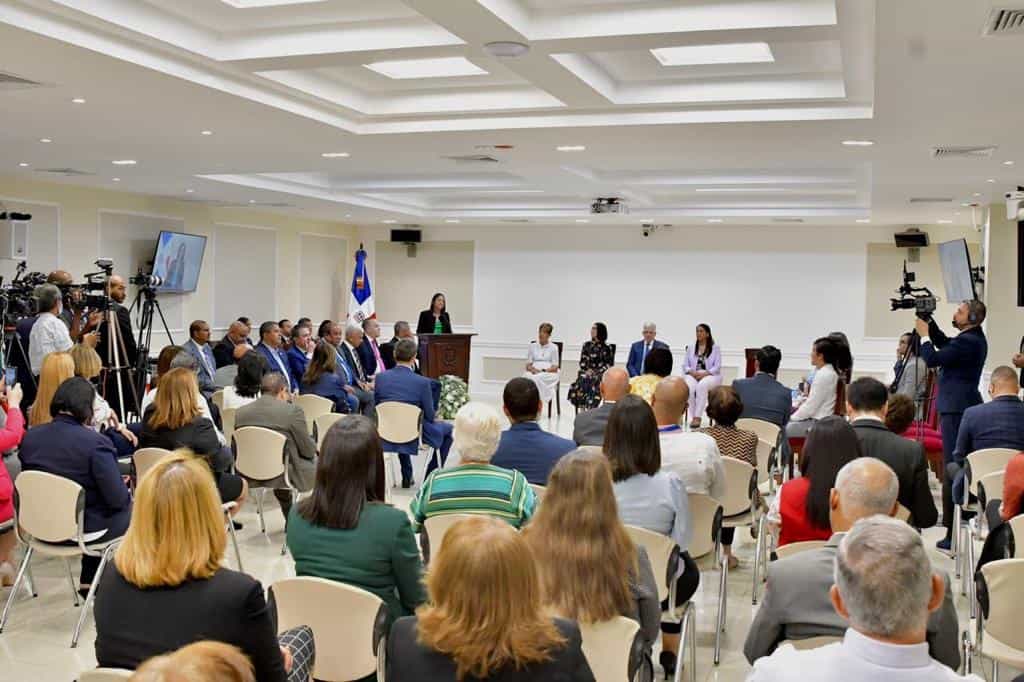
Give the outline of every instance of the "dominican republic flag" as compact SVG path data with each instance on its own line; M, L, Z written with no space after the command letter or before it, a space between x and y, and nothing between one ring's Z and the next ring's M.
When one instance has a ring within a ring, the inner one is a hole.
M371 285L366 265L366 253L361 243L355 254L355 266L350 293L349 308L348 316L350 321L361 324L365 319L376 317Z

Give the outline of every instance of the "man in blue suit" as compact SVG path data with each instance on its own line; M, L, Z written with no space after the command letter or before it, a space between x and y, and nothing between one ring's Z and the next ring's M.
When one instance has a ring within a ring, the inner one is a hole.
M656 325L652 322L644 322L642 334L643 339L632 344L628 358L627 365L627 370L630 377L638 376L644 373L644 366L647 356L652 349L659 348L669 349L669 345L661 341L656 340Z
M518 376L507 383L503 392L503 410L512 423L510 429L503 432L498 447L491 460L492 465L520 471L531 484L544 486L552 469L561 457L576 448L575 442L544 431L537 422L538 415L542 412L543 406L536 383L529 379Z
M342 352L344 341L341 325L336 323L332 323L325 328L322 340L329 344L335 349L337 364L336 374L346 383L346 390L349 394L349 403L351 413L358 413L371 418L375 418L373 393L360 386L357 372L350 360L351 354Z
M301 387L302 380L312 356L314 348L312 340L312 329L307 325L298 324L292 327L291 336L292 343L286 354L288 359L289 369L295 386Z
M282 340L279 325L273 321L267 321L262 323L259 330L261 339L260 343L256 345L254 350L262 354L267 361L269 370L275 372L279 372L285 376L289 383L289 391L294 392L298 390L298 386L294 384L292 374L289 369L289 362L287 356L281 348Z
M792 395L790 389L778 382L776 378L782 355L778 348L768 345L758 350L755 359L755 375L749 378L736 378L731 385L737 392L743 404L742 418L751 418L758 419L777 425L784 431L792 410Z
M196 360L197 368L197 379L201 393L207 397L211 396L218 388L215 382L215 374L217 367L212 349L209 344L210 330L208 323L202 320L196 320L191 323L189 328L190 340L184 344L184 349Z
M927 322L917 318L916 329L921 338L919 354L928 367L939 368L937 406L943 445L944 462L948 465L953 462L958 433L964 413L968 408L983 403L978 387L987 355L987 340L981 327L986 315L986 306L980 300L963 301L958 307L953 318L953 325L961 332L951 340L940 330L933 319ZM949 529L953 519L944 517L943 522L947 527L947 537L938 543L940 549L948 549L950 544ZM951 495L951 478L947 473L944 484L944 498Z
M403 339L396 344L395 351L396 367L377 376L374 391L376 404L387 402L399 402L418 406L422 411L422 439L424 443L440 450L442 463L446 460L452 441L452 424L435 420L435 411L430 379L416 374L413 368L417 350L416 344L412 340ZM385 449L398 451L402 474L402 488L410 488L413 482L413 472L410 457L418 453L417 440L399 444L384 442ZM430 474L437 465L432 456L425 474Z

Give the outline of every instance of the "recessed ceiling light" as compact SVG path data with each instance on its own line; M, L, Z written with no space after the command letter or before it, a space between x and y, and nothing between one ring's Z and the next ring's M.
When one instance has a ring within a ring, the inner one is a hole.
M529 51L529 46L523 43L512 41L493 41L483 45L484 51L491 56L499 58L515 58L521 56Z
M247 202L250 204L255 204L256 202L256 201L251 199Z
M947 219L940 219L936 221L939 224L950 224L954 221Z
M350 218L351 216L351 214L345 214L345 216L343 217Z
M209 136L213 135L213 131L209 130L201 130L201 135L205 136Z
M1003 165L1010 166L1014 165L1014 161L1010 160L1008 160L1003 162Z
M870 140L844 140L841 145L848 146L871 146L875 143Z
M716 218L712 218L707 220L708 223L722 223L723 219Z
M870 219L857 219L856 222L862 224L866 224L871 222Z
M720 188L696 188L694 192L703 193L773 193L788 192L792 190L784 188L758 187L722 187Z
M21 167L28 167L30 164L26 162L22 162L18 164Z
M575 222L578 223L589 223L589 219L576 219Z
M570 152L585 151L586 147L583 145L565 145L561 146L557 146L555 150L562 152Z
M988 181L986 182L991 183L995 183L996 181L995 179L991 178L986 180Z
M78 104L82 104L86 103L86 99L79 97L77 97L72 99L72 103Z
M544 190L532 189L493 189L489 190L471 190L467 193L492 194L496 193L501 194L527 194L544 193Z
M136 165L138 161L130 159L122 159L120 160L113 160L112 163L113 165L122 166L129 166Z
M116 177L112 178L113 182L120 182L121 179L119 177Z
M769 45L763 42L703 45L657 48L650 50L654 57L664 66L754 63L774 62L775 60Z
M979 197L983 195L979 192L972 193L974 197Z
M348 158L351 154L347 152L325 152L320 155L324 158Z
M386 219L382 221L382 222L386 224L394 224L398 221L391 219Z
M188 193L194 193L194 189L193 189L190 188L185 190L187 194Z
M392 79L409 79L485 75L489 73L463 57L445 57L420 59L379 61L364 65L364 67Z
M445 219L445 223L451 223L453 224L460 223L460 220L458 219Z
M52 142L52 139L48 138L42 138L38 141L41 143L47 143L47 144Z

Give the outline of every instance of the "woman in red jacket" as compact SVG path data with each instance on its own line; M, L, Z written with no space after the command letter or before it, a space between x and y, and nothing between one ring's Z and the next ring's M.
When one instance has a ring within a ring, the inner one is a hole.
M816 421L807 435L801 461L801 477L792 479L784 484L772 501L768 514L768 522L778 528L778 546L796 542L816 540L827 540L832 536L829 498L838 472L845 464L862 455L859 442L853 429L843 417L831 416Z
M12 522L14 516L13 499L13 484L6 466L0 466L0 582L4 586L12 586L16 570L10 562L10 554L17 542ZM0 407L6 414L6 424L0 431L0 452L7 451L19 445L25 432L23 415L20 409L23 389L17 384L5 392L6 396L0 400Z

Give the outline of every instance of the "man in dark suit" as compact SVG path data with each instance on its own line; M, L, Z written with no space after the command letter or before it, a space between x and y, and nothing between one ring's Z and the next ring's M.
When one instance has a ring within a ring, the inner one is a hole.
M197 369L197 379L200 390L204 397L210 397L218 388L215 381L216 363L212 350L209 344L210 330L209 324L202 320L195 320L190 325L189 331L190 337L189 341L185 343L184 348L196 361Z
M289 391L295 391L299 388L293 385L287 357L281 349L282 341L280 329L276 321L266 321L260 325L260 343L256 345L255 351L261 353L267 361L268 371L281 373L287 381Z
M943 446L944 461L948 465L954 461L954 452L961 420L966 409L982 402L979 385L987 354L987 340L981 327L986 315L986 306L980 300L961 302L954 314L952 325L961 332L951 340L940 330L934 320L916 320L915 327L921 338L919 349L920 356L929 368L939 368L937 405ZM943 523L947 528L947 536L936 545L944 551L949 549L952 518L943 518ZM951 478L948 474L944 479L944 499L951 496Z
M396 343L395 352L396 367L378 376L375 382L375 401L377 405L386 402L399 402L418 406L422 411L422 439L424 443L440 450L442 464L446 458L452 443L452 424L435 420L435 411L430 379L418 375L412 370L417 350L416 343L406 338ZM402 474L402 488L410 488L413 482L413 472L410 457L418 452L416 440L401 444L386 443L385 448L398 451ZM433 457L427 467L426 476L437 466Z
M627 373L622 367L612 367L604 372L600 386L602 401L597 408L581 412L576 416L574 425L573 440L579 446L603 446L605 429L611 412L616 402L629 393L629 378Z
M390 341L380 346L381 354L385 369L392 369L395 365L394 353L395 347L401 339L406 339L415 340L409 323L405 321L399 321L394 324L394 336ZM418 362L415 371L419 373Z
M372 378L379 373L384 371L385 367L378 343L378 339L380 335L380 326L375 318L367 318L362 323L364 342L357 347L359 358L367 377Z
M225 336L215 346L213 350L215 360L218 369L226 366L235 364L240 358L252 348L247 339L248 328L243 322L236 321L231 323Z
M867 457L874 457L888 464L896 474L899 484L898 502L911 512L911 523L919 528L929 528L937 522L938 515L928 482L928 467L923 445L893 433L885 426L884 420L887 408L888 392L884 384L872 377L862 377L851 383L847 390L847 411L850 416L852 426L860 442L862 454Z
M310 325L296 324L292 329L291 336L292 342L287 352L289 367L294 384L301 387L302 380L312 356L314 345L312 339L312 331Z
M123 277L114 275L109 278L107 292L110 299L110 312L113 312L117 325L117 334L123 342L123 351L121 343L115 344L116 355L121 367L137 368L138 352L132 328L129 311L123 304L126 297L126 286ZM122 402L126 410L138 412L135 395L129 384L129 371L109 372L107 376L105 397L113 409L119 410ZM109 312L98 325L99 336L96 349L106 370L111 370L114 356L111 346L114 340L109 328ZM121 375L121 396L119 399L116 373ZM119 417L124 421L125 415L119 412Z
M531 379L516 377L507 383L503 392L503 410L512 423L510 429L503 432L497 449L491 459L493 465L522 472L530 484L546 486L548 476L560 457L576 448L575 442L542 430L537 422L537 417L544 410L537 386Z
M362 333L358 326L347 328L344 338L339 324L331 324L327 329L325 340L336 348L337 356L337 373L345 382L347 386L346 390L358 400L358 413L375 419L373 385L366 381L365 374L359 364L354 348L357 343L361 343Z
M792 397L790 389L778 382L776 377L782 356L779 349L768 344L757 351L755 359L755 373L753 377L735 379L732 384L744 406L742 418L759 419L777 425L784 432L792 410Z
M652 322L644 322L642 334L643 339L632 344L628 358L627 365L627 370L630 377L638 376L644 373L644 366L647 356L652 349L659 348L669 349L669 345L661 341L656 340L656 325Z

